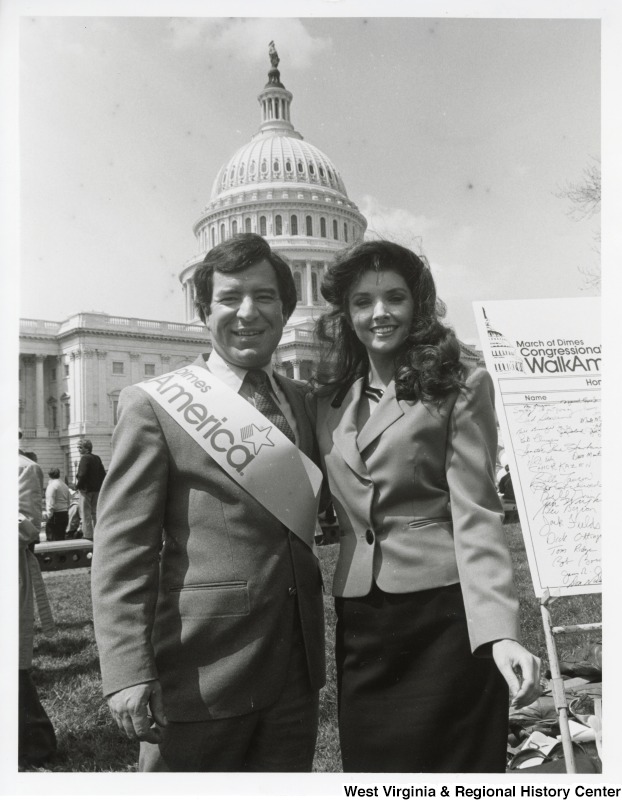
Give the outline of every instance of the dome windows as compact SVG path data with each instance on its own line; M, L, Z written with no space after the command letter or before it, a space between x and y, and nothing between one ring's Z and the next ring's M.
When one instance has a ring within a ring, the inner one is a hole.
M348 230L347 223L344 222L343 226L344 240L347 244L348 240Z
M290 220L290 231L291 235L296 236L298 235L298 220L296 215L291 215Z
M266 218L265 216L261 216L259 220L259 225L260 229L259 232L261 236L266 236L267 234L267 229Z
M333 220L333 238L336 240L340 239L339 238L338 229L338 224L337 219Z
M312 218L310 215L306 216L306 235L310 237L314 236L313 235L313 223Z
M326 226L326 220L323 216L320 219L320 235L323 239L327 237Z
M245 232L247 233L251 233L251 218L246 216L244 224Z
M282 219L281 215L276 215L275 220L275 235L277 236L281 236L282 234Z
M220 195L238 187L242 188L253 182L264 182L273 178L279 181L297 180L301 183L330 186L340 193L341 197L333 201L347 203L346 191L336 168L325 154L303 140L285 135L281 136L255 138L244 147L239 149L221 169L212 190L212 202L220 200ZM280 103L280 119L286 121L288 114L288 103ZM273 114L275 101L273 97Z
M231 224L231 232L232 236L233 236L237 235L238 231L238 227L237 220L233 220Z

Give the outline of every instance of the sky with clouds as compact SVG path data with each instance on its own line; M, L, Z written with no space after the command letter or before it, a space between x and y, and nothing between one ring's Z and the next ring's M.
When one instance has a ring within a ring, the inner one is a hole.
M19 314L24 317L61 320L83 310L181 322L185 318L178 272L197 249L191 227L208 201L218 168L256 132L261 118L256 97L267 80L269 40L277 42L282 82L293 93L292 122L304 138L324 151L341 171L349 194L375 232L421 250L430 262L450 320L465 341L476 341L472 300L593 295L582 272L598 269L599 218L575 219L559 192L600 158L600 25L597 19L482 19L419 17L269 18L229 17L50 17L22 16L19 33L19 110L21 246Z

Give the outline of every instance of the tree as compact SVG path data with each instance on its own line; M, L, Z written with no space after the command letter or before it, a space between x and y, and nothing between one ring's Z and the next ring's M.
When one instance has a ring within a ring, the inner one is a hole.
M570 204L568 214L576 220L584 220L589 219L600 213L601 203L601 169L600 160L593 159L594 163L587 166L584 170L581 180L574 182L568 182L555 196L568 200ZM585 287L591 290L599 291L601 283L600 248L600 229L594 233L594 250L598 255L599 260L596 265L579 267L579 271L582 275Z
M575 182L569 182L557 193L557 197L568 199L570 203L569 214L579 220L590 218L600 212L601 200L601 170L600 161L595 159L595 162L584 169L582 180Z

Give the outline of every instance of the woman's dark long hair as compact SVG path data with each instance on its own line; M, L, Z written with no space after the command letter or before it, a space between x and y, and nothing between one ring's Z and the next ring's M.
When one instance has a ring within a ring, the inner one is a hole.
M402 349L396 356L396 394L399 399L437 401L464 385L465 367L460 361L460 345L453 331L439 320L445 315L445 305L437 298L435 285L429 268L424 261L407 248L386 240L363 242L342 252L328 269L321 284L321 293L333 309L321 316L316 325L316 335L320 345L320 362L313 380L318 394L325 394L336 389L346 389L359 377L367 374L369 367L368 353L351 326L348 305L351 289L365 271L393 270L403 277L410 290L414 303L413 324Z

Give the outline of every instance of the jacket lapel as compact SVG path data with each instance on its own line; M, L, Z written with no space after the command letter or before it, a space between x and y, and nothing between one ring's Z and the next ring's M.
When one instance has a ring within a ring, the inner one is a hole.
M364 379L360 378L355 381L346 395L340 407L336 408L329 406L326 423L332 435L333 442L350 468L357 474L367 474L367 470L363 461L356 443L357 433L357 420L358 406L362 391Z
M385 392L371 415L356 438L356 443L360 454L379 436L392 424L405 414L396 397L395 382L391 381Z

